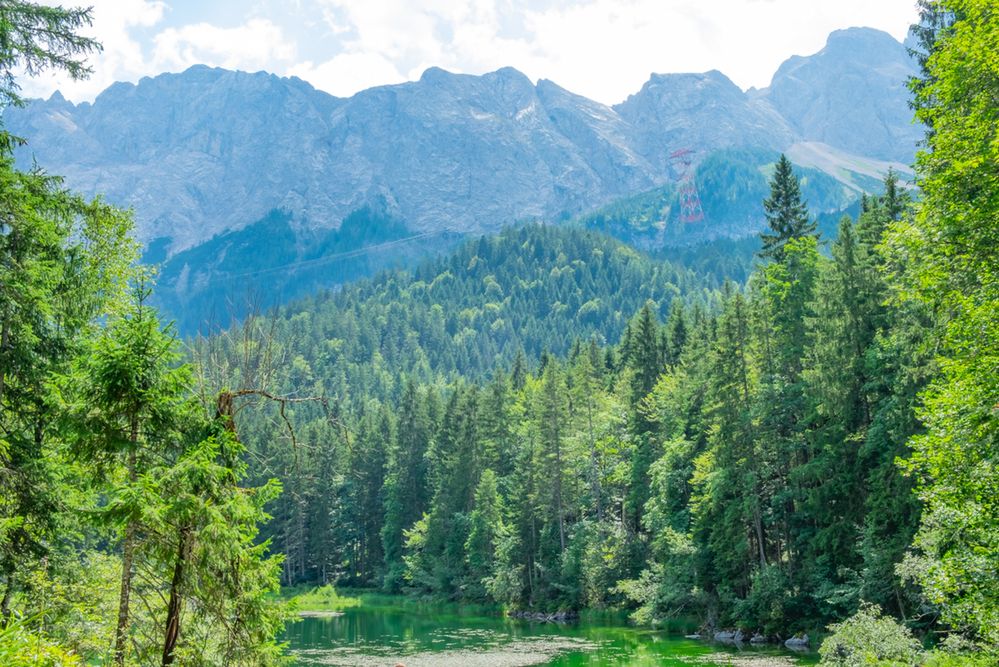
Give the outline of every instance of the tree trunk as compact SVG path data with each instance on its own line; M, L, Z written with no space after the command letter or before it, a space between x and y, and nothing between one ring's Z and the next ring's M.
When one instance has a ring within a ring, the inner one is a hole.
M765 545L761 514L758 499L754 504L754 526L759 547L759 557L761 567L765 567L767 563L765 552Z
M899 613L904 623L907 619L904 602L902 597L901 592L897 584L893 583L892 587L896 597L897 602L899 609Z
M7 309L5 306L4 313L4 319L2 325L2 331L0 331L0 360L3 354L9 346L9 327L7 313ZM6 388L6 368L7 364L3 364L4 368L0 369L0 401L2 401Z
M10 345L10 300L5 298L3 301L3 313L2 330L0 330L0 361ZM0 401L1 403L6 390L6 372L8 364L4 363L0 365ZM11 254L17 253L17 234L13 233L11 240ZM10 260L12 265L14 260Z
M177 557L170 589L170 596L166 621L166 628L162 660L162 665L165 667L174 663L174 653L180 632L180 619L182 603L181 598L181 590L186 562L189 554L191 541L190 536L190 529L187 525L179 530Z
M555 491L559 527L560 549L560 553L565 551L566 547L565 538L565 524L562 491L562 471L561 450L558 433L556 430L556 468Z
M130 520L127 526L123 549L121 585L114 655L115 665L124 666L126 646L128 640L129 612L130 595L132 576L136 535L136 523Z
M592 404L591 397L587 397L587 412L590 450L590 457L591 493L594 497L596 508L597 517L599 522L603 522L603 514L602 495L599 471L598 454L596 447L592 410Z
M118 617L115 636L114 663L120 667L124 665L125 659L126 647L129 637L129 608L132 580L134 555L137 532L137 524L133 519L129 519L123 545L123 556ZM135 448L138 437L138 419L134 416L131 421L131 430L130 439L132 446L128 459L128 478L131 485L137 483L137 465Z
M14 577L12 573L8 573L6 579L6 585L2 601L0 601L0 628L6 627L10 620L12 615L10 608L10 603L12 596L14 584Z

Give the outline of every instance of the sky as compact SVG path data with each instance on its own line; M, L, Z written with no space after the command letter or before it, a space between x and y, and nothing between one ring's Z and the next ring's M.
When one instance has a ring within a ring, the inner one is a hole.
M89 101L114 81L131 81L164 72L179 72L195 64L296 76L336 96L348 96L367 87L417 80L428 67L437 66L453 72L480 74L512 65L534 80L549 79L572 91L607 104L615 104L640 89L651 73L721 71L744 89L767 86L780 63L792 55L807 55L820 51L831 31L859 25L882 29L901 41L918 14L913 0L139 0L82 0L81 4L92 5L94 22L88 33L103 42L103 52L89 59L94 71L89 80L73 82L59 75L21 81L25 95L45 98L57 89L74 102ZM69 0L44 0L52 4L76 4Z

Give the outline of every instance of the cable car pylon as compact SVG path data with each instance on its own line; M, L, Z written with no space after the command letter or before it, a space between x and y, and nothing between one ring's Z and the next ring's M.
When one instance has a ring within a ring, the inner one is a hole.
M681 148L673 152L668 156L670 166L676 175L678 186L678 192L680 200L680 211L679 220L683 223L694 223L703 221L705 217L695 180L696 169L692 169L694 150L689 148Z

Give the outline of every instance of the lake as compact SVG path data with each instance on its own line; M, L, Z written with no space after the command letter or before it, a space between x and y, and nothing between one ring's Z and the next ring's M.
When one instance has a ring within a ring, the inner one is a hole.
M289 626L284 635L299 666L333 665L370 666L443 667L449 665L473 667L517 667L529 665L578 666L612 665L663 666L698 665L704 667L727 665L734 667L790 667L815 663L814 656L798 656L778 648L728 647L646 629L631 627L612 618L591 617L569 624L538 623L433 607L372 607L362 606L344 610L341 616L329 618L306 618Z

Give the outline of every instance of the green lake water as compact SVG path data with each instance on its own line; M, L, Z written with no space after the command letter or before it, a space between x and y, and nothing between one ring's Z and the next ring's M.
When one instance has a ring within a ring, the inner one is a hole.
M814 657L797 655L778 648L754 648L747 645L739 649L630 626L612 619L590 619L568 624L537 623L500 617L421 607L413 608L361 607L345 610L341 616L330 618L306 618L289 626L284 636L299 666L327 665L394 666L400 663L407 667L448 666L518 667L527 665L586 666L600 665L673 666L686 665L748 667L790 667L815 663Z

